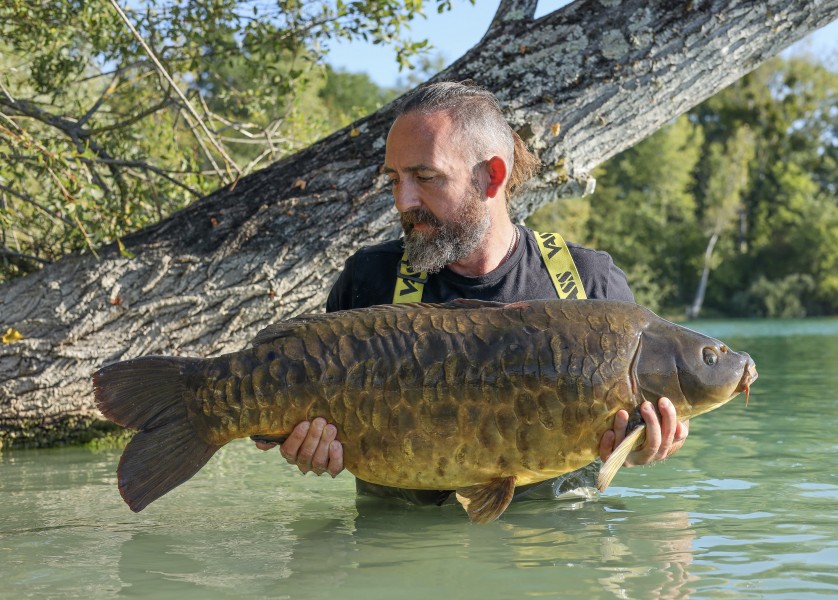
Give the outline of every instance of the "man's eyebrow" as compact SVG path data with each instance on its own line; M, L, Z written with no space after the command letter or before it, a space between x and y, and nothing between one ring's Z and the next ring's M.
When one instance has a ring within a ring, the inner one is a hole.
M403 170L413 173L421 171L435 171L435 169L430 166L423 164L407 167ZM384 174L395 174L398 172L394 168L385 165L381 167Z

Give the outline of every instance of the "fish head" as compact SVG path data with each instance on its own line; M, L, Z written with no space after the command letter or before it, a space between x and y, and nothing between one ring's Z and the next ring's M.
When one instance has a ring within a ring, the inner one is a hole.
M680 420L685 420L710 411L728 402L742 391L746 391L746 405L750 386L758 378L754 362L746 352L736 352L720 341L662 319L652 321L641 333L632 368L632 377L639 401L648 400L656 406L658 398L665 396L672 401Z

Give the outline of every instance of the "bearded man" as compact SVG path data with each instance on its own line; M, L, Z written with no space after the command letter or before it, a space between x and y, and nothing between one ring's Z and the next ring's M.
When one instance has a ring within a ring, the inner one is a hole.
M405 301L444 302L460 298L505 302L575 297L634 301L625 276L607 253L564 242L555 234L540 235L511 221L508 203L515 189L537 172L539 162L505 120L496 98L485 89L464 83L442 82L421 87L404 98L388 135L383 173L389 178L405 237L362 249L350 257L327 298L327 312ZM343 468L342 446L335 440L337 429L319 418L299 424L279 449L284 457L303 472L338 474ZM684 444L689 423L679 423L671 402L663 397L658 402L659 415L648 401L640 409L647 427L646 443L627 458L626 465L646 464L665 458ZM516 488L515 498L591 497L599 462L547 482ZM445 503L451 491L403 490L356 481L360 494L400 498L417 504ZM604 461L625 436L628 414L622 410L600 442L600 455ZM552 255L571 256L561 277L556 275ZM265 450L276 445L257 441L258 448Z

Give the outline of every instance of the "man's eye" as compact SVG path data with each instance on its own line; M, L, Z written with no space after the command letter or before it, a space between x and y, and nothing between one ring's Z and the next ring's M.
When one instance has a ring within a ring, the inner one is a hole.
M416 176L416 179L422 182L427 182L432 181L435 177L428 175L425 176L419 175Z

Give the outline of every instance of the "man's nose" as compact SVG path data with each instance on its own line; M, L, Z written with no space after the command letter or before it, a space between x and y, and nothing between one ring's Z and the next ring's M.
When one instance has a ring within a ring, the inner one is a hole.
M405 178L397 185L393 187L394 202L396 210L401 213L420 207L422 203L418 188L409 178Z

